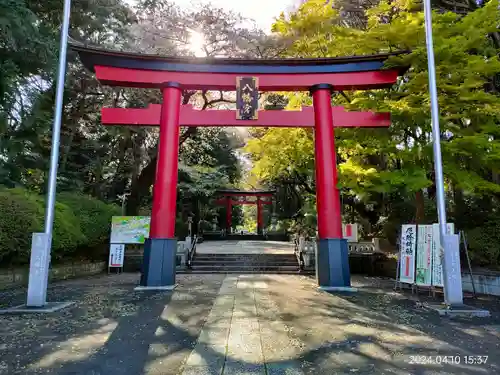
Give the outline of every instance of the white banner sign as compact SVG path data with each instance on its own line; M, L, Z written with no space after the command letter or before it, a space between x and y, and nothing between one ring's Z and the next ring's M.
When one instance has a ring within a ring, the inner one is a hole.
M443 287L443 272L441 248L438 224L426 225L417 225L407 224L402 226L400 256L399 276L401 282L410 283L415 283L421 286L434 286ZM455 229L453 223L447 223L447 234L453 234ZM414 238L411 234L416 234L416 243Z
M416 269L416 275L415 280L416 284L422 286L431 286L432 276L432 254L433 240L432 229L432 225L418 225L417 244Z
M433 240L432 255L433 253L432 262L432 285L435 286L444 287L443 278L443 273L442 258L441 249L439 228L439 224L433 224L432 228ZM454 223L448 223L446 227L446 234L454 234Z
M108 267L110 268L117 267L123 267L124 263L124 259L125 245L123 244L111 244L110 247L109 263Z
M417 229L416 225L402 225L400 248L400 269L399 274L401 282L413 284L415 280L415 258L417 239Z
M358 224L344 224L342 225L343 233L343 238L348 240L348 242L358 242Z

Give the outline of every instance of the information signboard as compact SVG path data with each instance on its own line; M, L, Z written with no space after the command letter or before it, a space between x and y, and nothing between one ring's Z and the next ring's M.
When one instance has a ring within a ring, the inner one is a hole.
M110 247L109 263L108 266L110 268L114 268L118 267L119 268L123 267L124 263L125 244L111 244Z
M111 235L110 243L115 244L143 244L149 236L150 224L150 217L146 216L112 216Z
M400 268L399 273L399 281L401 282L413 284L415 281L415 259L417 240L417 226L412 224L402 225L400 248L400 260L399 264Z
M433 240L432 225L418 225L417 234L417 247L416 266L415 283L420 286L431 286L432 276L432 254Z
M344 224L342 225L343 233L343 238L348 240L348 242L358 242L358 224Z

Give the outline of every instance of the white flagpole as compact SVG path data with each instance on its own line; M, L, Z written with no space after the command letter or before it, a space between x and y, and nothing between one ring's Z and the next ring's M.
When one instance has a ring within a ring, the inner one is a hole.
M50 252L55 210L56 190L57 175L60 141L61 121L63 106L63 101L65 81L67 48L70 14L71 0L64 0L64 6L60 40L59 62L57 78L56 97L53 122L50 166L45 217L45 223L44 233L40 233L34 234L32 246L32 254L30 264L30 270L28 286L27 302L27 306L32 307L41 307L46 305L46 295L48 280L48 272L50 260Z
M436 82L436 77L432 29L432 10L430 0L424 0L424 9L426 40L428 63L429 86L431 105L432 129L433 147L435 174L437 206L440 236L441 240L440 242L445 252L452 252L456 249L447 248L446 229L447 222L443 172L441 148L441 138L439 122L439 112ZM450 272L453 268L447 267L446 260L450 254L443 255L443 277L445 296L445 302L449 305L463 305L463 298L461 290L461 278L460 269L456 270L450 274ZM458 285L460 282L460 292L457 289ZM457 293L451 292L457 290Z

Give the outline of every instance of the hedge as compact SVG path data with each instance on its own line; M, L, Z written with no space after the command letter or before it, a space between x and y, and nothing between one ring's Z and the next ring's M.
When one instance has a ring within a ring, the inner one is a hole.
M110 205L85 195L72 193L62 193L57 196L56 202L51 256L53 262L60 262L77 258L95 258L96 254L91 250L106 242L109 236L111 217L120 214L119 208L114 205ZM44 197L20 188L9 189L0 187L0 264L4 266L29 264L32 232L43 232L45 202Z

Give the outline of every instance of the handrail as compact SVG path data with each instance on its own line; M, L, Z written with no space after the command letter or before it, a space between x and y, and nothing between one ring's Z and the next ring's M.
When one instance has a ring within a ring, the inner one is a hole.
M191 269L192 267L192 263L195 255L196 255L197 235L195 235L195 236L191 238L191 242L190 246L188 250L187 261L187 267Z
M299 266L299 270L303 271L305 264L305 263L303 255L303 249L301 246L300 240L300 236L296 234L294 238L294 252L296 256Z

